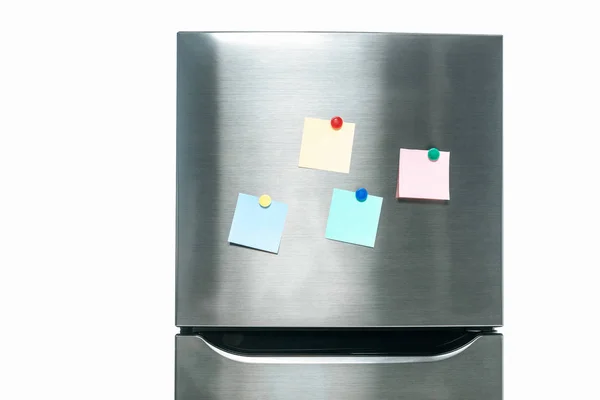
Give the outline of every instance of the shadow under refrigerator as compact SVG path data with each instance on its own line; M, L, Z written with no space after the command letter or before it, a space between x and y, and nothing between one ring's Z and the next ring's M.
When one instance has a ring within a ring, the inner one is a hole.
M502 335L494 330L502 325L502 36L365 33L288 33L180 32L177 36L177 170L176 323L181 332L176 337L175 396L176 400L323 399L497 400L502 398ZM228 243L239 193L266 194L288 206L278 251L272 253ZM354 190L363 187L383 200L373 248L325 238L334 188ZM355 125L349 173L298 167L305 117L327 120L338 115ZM433 147L449 152L449 200L397 199L400 149L429 149Z

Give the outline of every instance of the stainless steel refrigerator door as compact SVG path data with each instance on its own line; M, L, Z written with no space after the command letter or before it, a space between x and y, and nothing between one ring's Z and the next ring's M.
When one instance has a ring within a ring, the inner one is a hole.
M246 357L227 353L194 336L177 336L176 341L176 400L248 400L252 399L305 400L370 400L374 399L389 400L481 400L502 400L502 335L479 336L469 344L450 353L436 356L419 358L350 356L326 357Z
M177 299L176 322L178 326L265 327L502 326L502 37L490 36L333 33L186 33L178 34L177 97ZM228 244L228 237L238 193L265 194L290 206L278 255ZM325 230L333 188L353 190L361 186L385 199L374 249L325 239ZM298 162L304 117L330 118L336 114L356 124L350 174L298 168ZM432 146L450 151L450 202L398 201L395 196L400 148L427 149Z

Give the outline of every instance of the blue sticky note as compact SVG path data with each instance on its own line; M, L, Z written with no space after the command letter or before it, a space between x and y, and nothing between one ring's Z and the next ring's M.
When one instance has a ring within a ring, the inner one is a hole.
M333 189L333 193L326 230L326 238L339 241L371 247L374 247L382 206L383 198L369 194L366 200L361 202L356 199L356 192L338 189Z
M240 193L238 198L230 231L228 242L273 253L278 253L288 208L286 204L274 201L266 209L260 206L258 197Z

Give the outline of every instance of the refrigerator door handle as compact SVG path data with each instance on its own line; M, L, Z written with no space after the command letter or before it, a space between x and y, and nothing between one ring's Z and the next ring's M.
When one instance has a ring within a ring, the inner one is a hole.
M203 338L199 336L197 338L201 340L213 351L223 357L235 362L251 364L312 364L323 364L327 365L340 364L394 364L423 363L436 362L445 360L460 354L476 342L481 336L476 337L472 340L464 345L449 352L430 356L383 356L379 355L375 356L364 355L324 356L275 356L271 355L261 356L247 356L228 352L214 346Z

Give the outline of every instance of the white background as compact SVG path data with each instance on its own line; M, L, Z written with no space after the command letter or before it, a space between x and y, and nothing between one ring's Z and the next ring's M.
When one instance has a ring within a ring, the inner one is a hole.
M599 43L598 13L584 2L529 2L443 1L378 2L303 1L290 5L280 1L209 2L105 1L9 1L0 3L0 399L173 399L174 305L175 118L176 31L181 30L333 30L444 33L487 33L504 34L505 246L505 399L599 399L596 332L598 326L599 210Z

